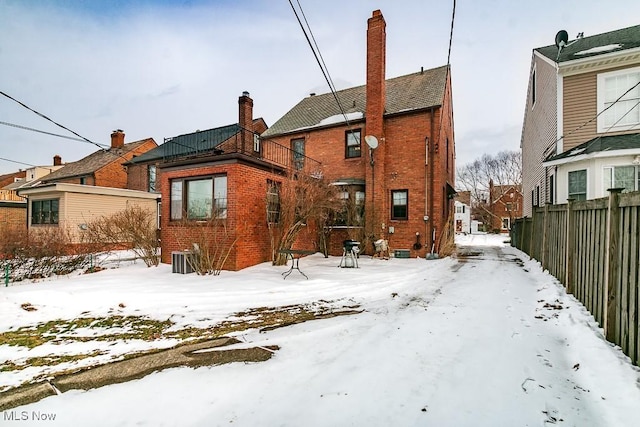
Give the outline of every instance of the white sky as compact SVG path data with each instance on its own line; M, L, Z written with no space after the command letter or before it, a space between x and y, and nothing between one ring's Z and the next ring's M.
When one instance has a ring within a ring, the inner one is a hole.
M207 1L149 0L143 1L79 2L67 0L0 1L0 90L97 143L108 144L111 130L123 129L129 142L152 136L159 144L167 137L237 122L237 99L246 89L254 100L254 117L263 117L269 126L310 92L327 93L326 84L287 1ZM485 153L494 154L503 149L518 150L531 52L532 48L552 44L557 30L566 29L571 39L580 31L586 36L638 24L640 2L629 0L604 3L598 0L566 1L458 0L451 56L457 157L458 165L471 161ZM396 1L389 0L319 1L300 0L335 84L340 88L365 84L365 22L374 9L381 9L387 23L387 77L395 77L446 64L452 6L453 2L416 0ZM51 164L53 155L60 154L65 162L75 161L96 150L94 146L0 125L0 157L30 164ZM6 98L0 97L0 121L63 134L67 133ZM0 175L27 166L0 160Z
M640 425L640 372L617 347L607 342L591 315L534 261L516 249L506 246L502 235L459 236L458 244L473 245L484 254L460 264L454 259L373 259L361 256L358 269L338 269L339 258L315 254L300 261L300 268L310 277L307 281L296 271L284 281L281 274L287 267L273 267L268 262L237 272L223 272L219 277L171 274L168 264L155 268L125 264L90 275L75 275L0 287L0 331L50 320L114 314L147 316L159 320L172 319L178 328L190 325L208 327L250 307L274 307L295 304L358 305L363 313L308 322L263 333L251 329L237 334L242 347L279 345L270 361L197 368L174 368L128 382L86 391L74 390L1 413L27 417L17 425L92 426L417 426L466 427L527 426L633 427ZM162 347L172 343L160 340L149 343L129 340L112 342L47 343L29 350L15 346L0 346L0 365L7 360L20 361L27 357L107 350L106 358L150 346ZM0 371L0 387L14 385L43 372L47 366L14 372ZM57 417L55 423L36 420L34 414ZM19 305L29 302L37 311L24 311ZM91 337L91 330L67 332Z

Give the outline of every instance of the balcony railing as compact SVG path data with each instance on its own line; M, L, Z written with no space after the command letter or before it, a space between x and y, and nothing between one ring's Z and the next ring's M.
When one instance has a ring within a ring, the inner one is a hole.
M214 133L205 131L165 140L165 147L163 157L163 162L170 162L192 158L207 157L209 162L211 156L224 156L230 154L240 154L264 161L289 171L298 171L304 174L318 177L322 177L322 163L277 142L270 140L262 140L256 145L253 140L253 134L246 138L243 145L240 133L229 135L220 132ZM254 150L259 147L258 151Z

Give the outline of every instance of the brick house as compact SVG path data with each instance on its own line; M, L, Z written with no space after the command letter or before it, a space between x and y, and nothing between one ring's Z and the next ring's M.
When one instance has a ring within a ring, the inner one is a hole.
M372 240L387 239L392 250L403 249L410 251L410 255L424 257L434 244L437 252L443 228L453 226L448 220L453 208L455 157L454 129L450 71L444 66L389 79L385 75L386 53L386 23L380 11L376 10L367 22L366 85L337 91L338 104L332 93L318 95L312 94L302 100L261 135L262 139L272 141L317 160L324 165L324 178L342 188L345 199L353 198L364 207L364 223L333 226L330 236L330 254L342 254L342 240L352 235L353 227L360 227L365 250L371 250Z
M628 191L640 191L640 106L640 25L585 37L581 35L570 42L566 31L558 32L555 44L533 49L521 142L523 166L524 215L531 216L533 207L565 202L570 197L577 200L586 200L608 196L607 188L620 187Z
M56 154L53 158L53 164L44 166L34 166L27 169L14 173L0 176L0 229L7 226L13 229L27 230L27 203L25 198L17 194L18 189L34 185L38 183L40 178L50 173L63 167L61 157Z
M521 185L494 185L491 179L489 185L490 202L489 207L491 222L490 231L499 230L502 232L508 232L514 219L522 217L523 203L523 196L521 190Z

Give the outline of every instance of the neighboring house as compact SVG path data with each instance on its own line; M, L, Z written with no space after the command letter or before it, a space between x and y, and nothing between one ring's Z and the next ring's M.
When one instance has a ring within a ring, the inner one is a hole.
M364 227L363 234L368 242L386 238L392 250L407 249L411 255L424 257L431 249L435 237L436 252L443 228L452 226L449 218L453 207L455 159L451 81L449 68L444 66L390 79L385 77L386 49L386 23L380 11L376 10L368 21L367 42L367 70L366 85L337 91L340 107L333 94L311 95L302 100L260 136L265 141L270 140L287 147L301 156L306 155L321 162L325 179L343 188L344 197L354 197L356 203L364 206L364 223L338 224L332 229L329 245L331 254L341 254L343 241L349 234L349 227Z
M43 184L60 183L67 183L116 188L127 188L127 173L124 164L135 156L140 155L156 147L156 142L151 138L125 144L125 135L122 130L116 130L111 135L111 146L107 149L97 151L78 161L66 164L60 169L40 179Z
M489 208L491 216L491 224L490 231L499 230L502 232L507 232L511 229L511 225L516 218L522 217L523 207L523 196L521 190L521 185L493 185L493 181L490 181L489 194L490 192L490 204Z
M83 242L83 232L91 221L102 216L107 216L123 210L132 205L137 205L152 212L156 212L158 195L151 193L118 188L104 187L64 183L51 183L17 190L19 194L28 198L29 203L28 220L28 228L34 230L53 227L69 230L71 243L78 244Z
M20 170L20 171L12 173L1 175L0 176L0 189L2 189L6 186L12 184L17 181L24 179L26 175L26 171L22 170Z
M53 157L53 165L43 166L35 166L25 170L13 174L3 175L0 179L0 185L4 184L0 189L0 228L7 225L12 228L27 229L27 206L26 199L17 195L17 189L33 185L39 182L40 178L62 167L61 157L57 155Z
M640 87L640 25L631 27L569 41L565 31L558 32L556 44L539 48L533 50L521 142L523 165L524 216L531 216L533 206L542 206L546 203L564 203L569 198L580 200L592 199L606 196L608 187L621 187L631 191L640 189Z
M458 200L454 200L454 206L455 212L454 216L455 232L459 234L460 233L467 234L471 233L471 206L462 202Z
M48 227L64 227L72 233L73 243L81 243L81 232L91 220L104 215L109 215L125 208L131 204L138 204L157 213L158 195L141 192L126 190L127 176L124 164L137 154L141 154L157 146L152 138L125 144L124 139L125 135L120 129L111 134L111 148L95 152L78 161L62 165L59 158L54 160L61 168L41 178L36 185L30 185L17 189L17 194L28 199L27 224L29 229L40 229Z

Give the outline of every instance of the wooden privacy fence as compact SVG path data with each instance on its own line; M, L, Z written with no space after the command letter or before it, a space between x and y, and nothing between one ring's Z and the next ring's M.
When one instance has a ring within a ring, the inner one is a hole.
M511 244L540 262L542 267L564 284L568 293L572 293L589 311L604 330L607 340L620 346L636 365L640 365L640 220L640 192L622 194L620 189L612 189L608 198L577 202L571 200L565 205L547 205L543 208L535 208L532 217L516 219L511 230Z

